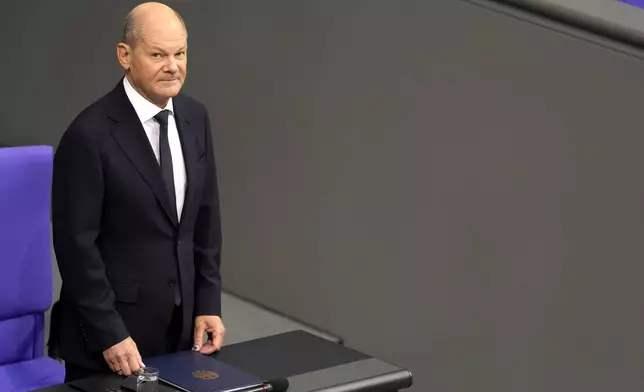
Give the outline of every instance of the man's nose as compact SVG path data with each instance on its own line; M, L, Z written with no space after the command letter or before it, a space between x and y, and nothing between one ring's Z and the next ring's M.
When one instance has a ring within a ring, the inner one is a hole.
M164 69L166 72L175 73L178 71L178 67L177 60L172 56L168 56L167 55Z

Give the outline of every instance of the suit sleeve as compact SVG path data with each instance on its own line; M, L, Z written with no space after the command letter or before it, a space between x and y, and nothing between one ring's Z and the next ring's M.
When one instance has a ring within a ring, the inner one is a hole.
M115 295L106 277L104 264L96 242L100 232L104 189L102 165L96 142L91 140L82 130L81 126L73 124L62 138L57 149L54 160L52 199L52 218L54 246L58 264L63 283L63 297L76 308L80 317L80 328L91 351L102 351L124 340L129 334L120 316L114 306Z
M217 178L214 153L209 117L206 111L205 118L205 174L204 189L196 221L194 238L195 278L195 315L216 315L221 316L221 281L220 270L222 237Z

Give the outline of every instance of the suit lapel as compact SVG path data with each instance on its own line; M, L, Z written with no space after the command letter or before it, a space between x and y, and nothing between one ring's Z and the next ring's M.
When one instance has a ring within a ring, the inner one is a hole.
M163 180L160 168L144 129L138 118L134 109L127 98L122 82L112 92L112 99L108 115L115 123L110 131L114 139L153 192L165 213L174 225L177 226L176 214L172 214L171 206Z
M182 96L178 96L174 99L175 115L175 119L181 144L186 171L186 177L187 185L181 217L182 222L192 204L192 199L194 195L196 176L196 168L199 155L196 142L196 135L195 135L189 109Z

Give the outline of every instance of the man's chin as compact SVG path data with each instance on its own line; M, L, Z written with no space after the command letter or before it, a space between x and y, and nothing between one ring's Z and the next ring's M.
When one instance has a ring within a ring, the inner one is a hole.
M166 88L159 89L157 92L159 97L163 97L167 99L173 98L177 96L178 95L180 91L182 86L178 85L179 86L174 86Z

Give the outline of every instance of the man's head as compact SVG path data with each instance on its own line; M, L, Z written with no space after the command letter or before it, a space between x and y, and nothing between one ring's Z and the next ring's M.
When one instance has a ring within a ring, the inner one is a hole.
M178 13L167 6L156 2L148 2L138 6L128 13L125 23L123 38L117 47L117 56L120 63L134 88L150 101L160 107L164 107L169 99L177 95L182 87L186 77L187 59L187 32L184 22Z

